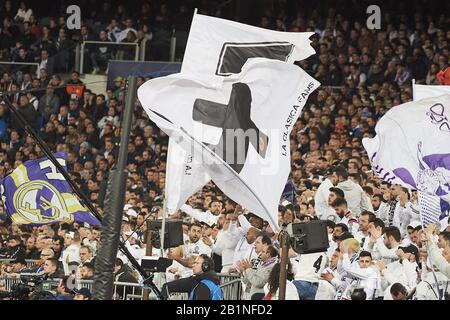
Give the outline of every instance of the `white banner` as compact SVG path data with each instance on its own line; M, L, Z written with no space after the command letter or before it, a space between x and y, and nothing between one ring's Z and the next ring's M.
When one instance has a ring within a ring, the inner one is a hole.
M144 108L154 122L187 151L195 155L194 162L198 161L219 187L229 197L257 215L268 221L274 230L278 230L277 220L279 200L290 171L290 145L289 134L308 97L320 84L299 67L274 60L251 58L243 67L241 73L213 80L181 74L150 80L139 88L138 96Z
M212 81L240 72L248 58L260 57L282 61L289 63L307 58L316 51L311 47L309 38L314 33L291 33L268 30L227 20L198 14L194 14L181 70L183 74L197 75L209 77ZM211 178L201 165L201 161L193 161L194 155L184 150L170 139L168 153L166 181L166 196L168 212L174 212L193 194L203 187ZM203 135L207 136L206 130ZM214 131L214 127L209 129Z

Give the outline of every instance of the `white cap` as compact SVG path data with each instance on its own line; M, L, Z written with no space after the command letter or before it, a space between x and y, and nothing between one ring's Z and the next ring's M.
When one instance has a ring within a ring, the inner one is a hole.
M68 232L65 234L69 236L73 239L74 239L74 232L72 231Z
M122 221L130 222L129 221L128 217L124 216L122 217Z
M285 206L292 205L290 204L292 203L287 200L283 200L281 204L282 206L287 207Z
M128 209L132 207L132 205L130 204L125 204L123 210L123 211L127 211Z
M136 232L132 231L128 231L124 233L126 237L128 237L138 239L138 236Z
M422 225L420 221L413 221L407 226L412 228L414 229L418 228L417 227Z
M126 213L128 216L137 217L138 215L138 213L133 208L129 208Z

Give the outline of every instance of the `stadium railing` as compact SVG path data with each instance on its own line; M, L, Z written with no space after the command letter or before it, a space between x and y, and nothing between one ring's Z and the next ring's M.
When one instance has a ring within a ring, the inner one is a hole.
M135 46L135 54L134 61L139 61L139 57L141 53L141 51L139 47L139 43L131 42L123 42L117 43L113 42L95 41L85 41L81 43L79 57L80 61L79 66L80 74L83 74L84 68L84 58L85 48L87 44L97 44L115 46Z

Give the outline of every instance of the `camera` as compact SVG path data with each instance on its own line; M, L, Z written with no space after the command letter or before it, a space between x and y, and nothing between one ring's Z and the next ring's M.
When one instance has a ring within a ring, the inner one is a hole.
M13 284L10 292L5 292L0 295L0 298L9 298L13 300L54 300L55 298L54 294L48 290L53 290L56 285L49 283L51 282L46 283L47 276L44 273L44 275L36 273L24 273L20 275L21 282Z

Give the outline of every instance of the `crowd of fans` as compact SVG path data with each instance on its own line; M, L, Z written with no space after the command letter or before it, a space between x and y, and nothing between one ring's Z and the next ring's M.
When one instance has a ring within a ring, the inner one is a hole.
M261 27L284 31L315 31L312 44L317 54L298 64L323 84L309 99L291 134L291 179L296 189L294 197L279 200L279 226L319 219L327 221L329 247L326 252L303 254L290 251L287 291L287 299L437 299L447 293L450 257L450 229L447 222L421 229L416 193L399 186L389 185L375 176L361 142L362 137L374 137L376 121L392 107L412 100L411 82L438 85L436 74L447 67L449 62L450 20L441 11L421 9L412 14L398 14L394 7L382 14L382 29L370 31L365 25L365 19L354 15L343 6L296 5L293 1L263 1L252 21ZM64 15L52 17L44 24L34 14L35 7L22 1L19 6L9 0L1 2L0 60L39 63L38 76L26 68L2 73L0 89L53 150L66 152L68 169L73 179L102 214L109 169L115 164L120 136L120 121L125 102L126 82L120 76L106 92L92 92L73 68L74 44L87 40L121 42L149 40L151 57L158 57L158 50L173 29L188 31L194 0L185 5L145 2L135 11L122 4L101 3L84 22L80 30L67 30ZM184 245L167 250L167 256L175 261L166 271L167 281L191 276L195 258L203 254L213 258L216 272L242 275L243 299L278 299L279 241L267 222L234 203L210 182L202 191L192 196L184 206L169 217L183 219ZM89 280L95 275L95 260L102 229L76 222L29 227L16 225L3 215L0 225L0 256L11 261L1 265L1 277L17 277L24 272L44 273L50 278L61 279L58 289L60 298L72 298L74 294L66 286L67 277ZM121 238L138 262L145 255L147 222L162 216L168 136L150 121L137 100L128 150L128 175ZM26 161L42 156L42 152L0 100L0 178ZM119 53L106 46L88 46L88 69L97 74L113 56L125 59L133 53L121 48ZM141 279L124 255L118 253L114 271L116 281L137 282ZM198 6L201 13L221 15L220 5L204 4ZM89 299L90 291L81 288L74 296ZM441 293L435 284L432 267L441 285ZM37 260L31 270L24 259ZM139 77L138 86L149 79ZM410 8L417 8L418 0Z

